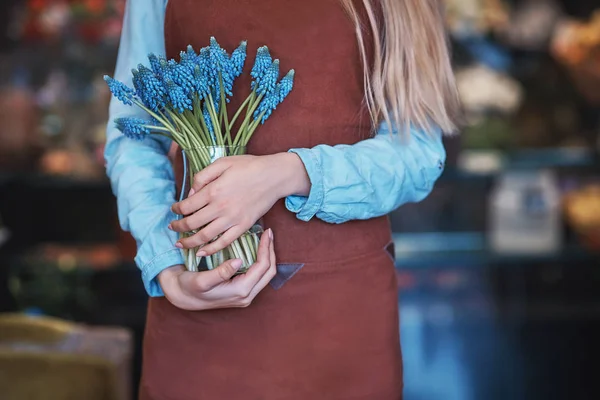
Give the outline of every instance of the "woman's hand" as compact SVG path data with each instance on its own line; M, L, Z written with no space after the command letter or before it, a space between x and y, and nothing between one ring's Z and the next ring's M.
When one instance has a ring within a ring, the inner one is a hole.
M252 156L248 155L227 157L220 159L195 175L193 184L188 198L173 205L173 212L187 217L171 223L170 228L178 232L187 232L202 228L196 234L178 241L177 246L181 248L192 248L204 246L198 253L200 257L213 254L226 247L238 238L271 209L277 200L292 194L309 194L310 182L303 164L299 157L292 153L280 153L266 156ZM220 235L219 239L210 242Z
M223 308L240 308L249 306L256 296L272 279L276 273L276 262L273 244L273 235L270 229L263 234L259 247L257 260L245 274L232 278L241 265L241 260L230 260L210 271L196 272L190 272L185 270L184 266L175 266L162 271L157 277L167 299L178 308L193 311Z

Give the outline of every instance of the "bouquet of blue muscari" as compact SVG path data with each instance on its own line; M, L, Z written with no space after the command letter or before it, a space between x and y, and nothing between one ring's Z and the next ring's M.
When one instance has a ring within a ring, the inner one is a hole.
M188 179L191 183L195 174L219 158L226 156L244 154L247 145L258 126L266 121L277 107L286 98L293 88L294 70L290 70L283 78L279 79L279 60L273 60L267 47L260 47L257 52L254 65L250 73L252 78L251 93L234 113L228 113L227 106L232 95L234 81L242 74L247 54L245 40L229 55L212 36L209 45L196 53L192 46L181 52L179 62L154 54L148 55L149 67L141 64L132 73L133 88L108 76L104 78L114 96L126 105L141 107L148 115L147 119L133 117L117 118L114 123L125 136L134 140L143 140L149 135L153 134L165 136L177 143L183 151L186 170L183 187ZM256 261L260 230L260 226L255 226L223 250L205 259L207 268L212 269L229 259L236 258L243 260L242 273ZM202 259L196 255L199 249L183 249L187 270L199 271ZM190 236L198 231L192 231L181 235Z

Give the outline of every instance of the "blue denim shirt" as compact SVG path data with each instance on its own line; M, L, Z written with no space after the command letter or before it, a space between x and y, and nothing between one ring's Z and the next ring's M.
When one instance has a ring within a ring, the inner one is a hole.
M403 204L422 200L429 194L443 169L445 154L440 131L426 133L413 130L408 141L401 141L396 132L390 132L383 123L375 136L353 145L319 146L309 149L302 148L292 149L303 161L312 185L308 196L291 196L286 199L286 208L301 220L307 221L315 217L330 223L341 223L354 219L367 219L387 214ZM177 217L169 210L175 199L174 173L167 155L171 143L166 138L153 136L140 142L127 139L117 130L113 122L116 117L137 115L144 116L141 110L123 105L113 98L110 105L105 152L106 168L118 205L118 214L121 227L132 234L137 243L136 263L141 270L145 288L150 296L162 296L163 292L155 278L165 268L183 263L181 252L174 245L178 238L177 234L167 229L168 223ZM148 53L165 54L164 19L167 0L128 0L114 78L131 85L131 69L145 61Z

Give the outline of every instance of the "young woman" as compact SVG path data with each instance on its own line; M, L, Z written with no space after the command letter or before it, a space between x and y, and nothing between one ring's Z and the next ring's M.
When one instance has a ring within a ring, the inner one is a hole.
M249 63L258 46L267 45L285 69L296 69L295 90L251 140L249 155L223 159L197 175L192 193L185 201L175 204L175 177L168 154L171 144L156 137L140 142L127 140L109 123L106 151L107 168L117 199L122 228L131 232L138 242L137 264L151 299L148 308L141 399L280 400L389 400L402 398L402 376L396 284L390 228L386 214L405 203L425 199L443 169L445 157L441 132L453 132L458 105L438 0L169 0L128 0L115 78L128 82L131 70L152 51L174 58L190 43L197 51L214 35L223 47L231 50L242 40L248 40ZM205 244L221 234L221 239L204 247L207 254L217 251L261 218L266 229L259 250L259 260L247 274L230 279L240 265L233 260L210 272L185 272L179 248ZM113 100L109 120L137 112ZM244 97L250 81L236 82L236 101ZM188 240L179 241L177 232L206 227Z

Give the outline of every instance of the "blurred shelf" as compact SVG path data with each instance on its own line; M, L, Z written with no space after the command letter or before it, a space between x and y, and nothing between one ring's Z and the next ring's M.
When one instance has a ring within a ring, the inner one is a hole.
M441 180L488 180L494 178L504 171L509 170L566 169L600 171L600 157L593 149L585 148L541 148L539 149L524 149L503 153L491 150L464 150L459 157L459 166L447 167L442 176Z
M494 265L514 267L545 263L567 264L583 262L597 263L599 255L585 250L575 245L566 245L560 252L543 254L497 254L487 249L484 232L468 232L466 233L431 233L409 234L393 234L396 251L396 265L398 269L442 268L449 267L484 267Z
M7 242L10 236L8 229L2 228L0 226L0 248Z
M47 187L67 189L83 189L87 188L92 189L105 189L110 190L110 184L107 178L94 178L67 176L53 175L35 172L10 172L2 171L0 174L0 185L15 184L23 185L33 187L47 188Z
M512 151L508 153L500 153L496 151L474 150L466 150L462 153L465 157L472 154L478 157L498 158L493 168L488 168L484 171L480 172L466 168L448 166L440 179L445 180L489 180L494 178L504 170L512 169L573 168L600 171L600 158L596 152L591 149L583 148L543 148L541 149L527 149ZM92 178L69 176L51 175L39 172L13 172L0 170L0 187L9 184L18 184L33 187L49 187L65 189L76 189L89 188L110 190L110 182L104 176L97 178ZM473 165L479 165L476 159Z

